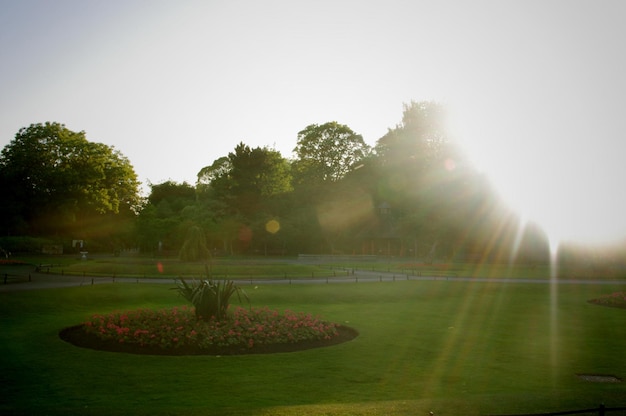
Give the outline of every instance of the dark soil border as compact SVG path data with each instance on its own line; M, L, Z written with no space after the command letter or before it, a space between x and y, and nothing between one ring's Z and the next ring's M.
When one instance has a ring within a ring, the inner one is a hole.
M264 345L256 345L251 348L244 346L218 347L203 349L195 347L190 347L166 349L152 346L141 346L137 344L125 344L110 340L105 341L98 339L95 335L86 333L82 324L61 329L58 336L64 341L78 347L103 351L147 355L181 356L194 355L214 355L212 356L255 354L265 354L295 352L316 348L328 347L350 341L360 334L354 329L340 324L337 328L338 334L329 340L315 340L292 343Z
M613 305L596 302L595 298L587 301L589 303L597 306L601 306L605 307L622 309L626 309L626 304L617 304Z
M593 374L576 374L577 377L583 380L591 382L600 383L621 383L622 379L613 375Z

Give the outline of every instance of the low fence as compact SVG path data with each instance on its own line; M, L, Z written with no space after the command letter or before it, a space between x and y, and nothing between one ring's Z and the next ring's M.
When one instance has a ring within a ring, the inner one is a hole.
M281 276L273 275L262 275L247 277L226 273L212 273L211 278L215 280L225 280L263 282L287 281L291 283L297 281L312 281L316 282L323 281L327 283L334 281L352 281L356 282L365 281L427 280L458 278L458 273L453 271L439 270L417 270L413 269L395 270L389 268L381 270L374 267L370 268L323 266L317 271L311 271L308 276L303 274L291 275L285 273ZM41 264L35 267L35 273L58 275L66 277L81 277L85 280L90 279L112 279L113 283L116 279L137 281L141 280L148 281L154 279L166 280L170 278L174 279L181 277L188 279L205 279L201 274L197 275L164 276L159 274L130 276L111 274L92 274L84 272L67 272L63 269L57 270L61 265L49 264Z
M202 276L173 276L169 277L159 276L141 276L91 275L84 273L70 275L66 273L56 274L49 274L45 271L32 275L5 275L4 286L14 286L5 283L23 283L18 285L23 289L30 287L35 288L44 288L78 286L92 286L97 284L116 283L146 283L175 284L178 278L191 279L202 279ZM302 276L235 278L227 276L212 276L213 280L220 281L231 280L240 285L287 284L330 284L378 282L394 282L404 280L450 280L448 276L416 276L408 274L365 273L354 272L351 268L350 270L333 271L330 275L322 276L312 275L308 277ZM38 276L50 276L50 278L43 279Z
M379 261L379 257L375 255L347 255L315 254L298 254L298 261L321 262L352 262L356 261L371 262Z

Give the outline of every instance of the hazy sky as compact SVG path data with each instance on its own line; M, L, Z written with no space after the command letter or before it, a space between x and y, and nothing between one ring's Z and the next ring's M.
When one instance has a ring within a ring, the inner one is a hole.
M86 130L88 140L111 144L129 158L143 183L169 180L195 182L197 171L232 151L238 143L274 147L290 158L299 131L310 124L337 121L350 127L372 144L401 120L403 103L431 99L449 104L458 114L457 136L510 202L560 236L584 238L626 236L626 211L624 150L626 79L626 24L626 2L618 1L340 1L252 0L202 1L0 0L0 146L6 145L20 128L37 122L57 121L76 131Z

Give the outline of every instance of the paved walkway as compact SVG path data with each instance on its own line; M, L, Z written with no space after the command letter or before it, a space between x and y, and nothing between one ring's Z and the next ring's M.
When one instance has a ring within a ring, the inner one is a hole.
M406 280L417 281L483 282L498 283L549 284L608 285L626 285L626 280L565 279L559 279L555 281L548 279L494 278L484 278L453 276L415 276L403 274L397 274L386 272L377 272L358 270L341 277L307 278L247 279L235 279L238 285L291 284L327 284L373 282L390 282ZM86 286L104 284L122 283L127 284L168 284L175 288L175 278L147 278L72 276L50 274L35 272L29 274L9 275L4 284L4 275L0 275L0 292L9 292L67 287Z

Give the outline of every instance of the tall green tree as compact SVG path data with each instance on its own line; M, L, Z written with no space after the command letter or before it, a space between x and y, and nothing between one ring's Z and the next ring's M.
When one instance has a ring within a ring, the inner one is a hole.
M219 159L199 172L197 188L199 193L199 202L215 210L215 226L211 227L220 237L226 250L232 252L237 245L236 240L240 242L240 247L251 247L250 233L260 221L266 221L278 215L276 211L281 206L275 201L292 190L290 166L278 151L264 147L251 148L241 142L228 156Z
M0 206L0 218L4 232L10 234L48 235L81 237L98 234L103 225L110 225L111 215L126 214L138 207L139 199L137 177L128 159L111 146L88 141L85 132L73 132L62 124L48 122L43 124L34 124L19 130L14 139L2 149L0 156L0 180L3 190L3 197Z
M296 146L294 150L297 157L292 163L294 175L294 198L295 204L289 214L296 245L306 252L317 252L336 249L339 234L344 235L345 229L342 222L341 232L336 226L332 212L338 213L336 207L342 207L341 201L345 200L346 195L339 190L344 188L340 185L350 173L359 169L372 150L364 141L363 138L347 126L334 121L321 124L311 124L298 133ZM343 211L342 218L350 217L350 212Z
M374 163L377 179L376 200L390 202L403 248L408 249L422 258L449 258L457 252L476 252L481 250L475 247L489 247L492 251L509 239L510 215L503 211L488 182L474 169L448 135L446 107L441 104L428 101L424 102L412 102L404 106L402 121L376 142Z
M291 190L291 175L289 169L289 165L279 152L271 149L259 147L252 149L242 143L236 147L234 154L229 155L232 166L230 177L232 181L232 192L236 206L241 213L248 216L257 211L262 203L275 196Z
M151 190L146 203L139 214L136 223L138 237L142 250L152 252L156 250L179 250L185 239L185 235L190 226L197 225L194 218L184 214L196 206L196 193L194 187L185 182L179 183L172 181L166 181L159 184L150 184Z
M409 104L404 104L402 122L391 129L377 141L374 149L381 163L385 165L391 165L416 166L425 167L439 157L449 142L449 136L447 126L447 112L445 106L439 103L431 101L413 102Z
M226 156L223 156L214 161L212 164L201 169L197 175L197 185L200 189L200 191L206 191L211 185L212 183L214 188L216 181L223 177L227 177L232 169L230 158Z
M415 252L428 251L437 246L441 247L440 241L448 232L450 210L458 207L459 201L454 199L453 185L459 182L462 162L457 158L448 136L446 121L446 108L437 102L424 101L405 104L401 123L397 125L377 141L375 148L374 169L378 175L376 201L384 201L390 204L402 246Z
M185 207L194 203L196 198L196 192L194 187L186 182L178 183L170 180L157 184L150 184L151 191L148 197L148 203L158 206L163 203L167 203L175 212L179 212Z
M370 148L364 141L361 135L357 134L347 126L334 122L329 122L321 125L313 124L308 126L298 133L297 145L294 150L298 158L294 163L298 181L310 184L326 182L335 182L341 179L369 154Z
M252 148L240 142L233 152L229 153L227 159L221 157L210 166L203 168L198 175L198 182L201 188L211 198L223 201L230 207L231 213L238 213L248 217L257 211L263 202L272 197L291 190L291 176L289 164L278 151L266 148Z

